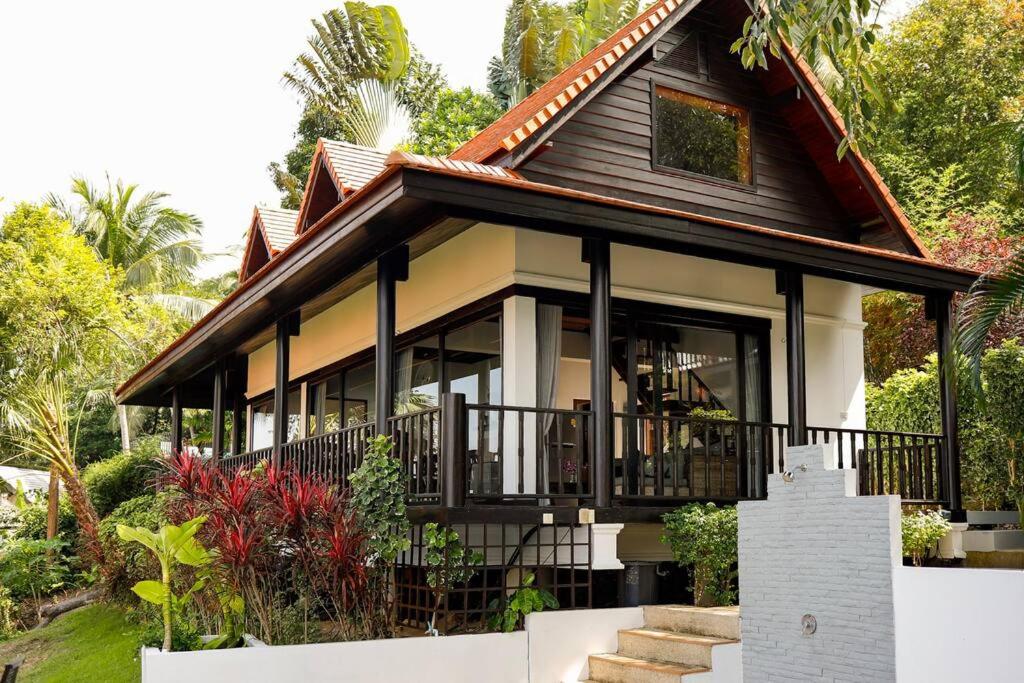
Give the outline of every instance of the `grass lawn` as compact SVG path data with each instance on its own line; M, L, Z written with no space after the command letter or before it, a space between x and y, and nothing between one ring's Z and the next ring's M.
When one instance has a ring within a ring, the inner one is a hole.
M18 683L85 681L96 683L134 683L140 679L140 666L138 659L139 626L126 620L124 612L114 607L98 604L82 608L61 616L45 628L23 634L11 640L0 642L0 665L23 655L26 659L18 675Z

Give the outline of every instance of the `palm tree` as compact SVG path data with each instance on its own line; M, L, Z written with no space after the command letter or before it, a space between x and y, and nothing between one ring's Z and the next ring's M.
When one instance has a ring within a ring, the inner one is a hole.
M71 432L67 397L63 377L58 376L42 376L28 392L15 400L10 413L18 427L13 438L16 445L25 455L41 457L49 463L52 473L56 473L63 483L84 540L84 549L90 559L105 572L107 568L105 555L99 535L99 518L80 478L75 457L75 440Z
M191 288L193 276L197 267L210 257L204 253L199 237L202 223L196 216L163 205L168 194L150 191L139 197L138 186L119 181L113 186L108 176L106 189L101 192L83 177L72 179L72 194L79 200L76 206L52 194L46 199L95 250L98 258L123 271L126 291L133 296L144 297L192 321L198 320L214 306L219 298L193 294ZM130 449L130 422L127 408L117 405L117 414L123 449Z
M488 79L489 89L502 104L511 107L598 45L602 41L636 16L643 4L638 0L585 0L568 6L548 0L513 0L507 11L501 56L493 57L489 65Z

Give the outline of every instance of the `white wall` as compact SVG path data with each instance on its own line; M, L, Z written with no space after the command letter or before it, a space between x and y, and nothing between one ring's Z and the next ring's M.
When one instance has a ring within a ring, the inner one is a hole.
M529 636L530 660L529 665L531 683L569 683L586 680L589 674L588 655L615 652L617 649L617 632L621 629L640 628L644 622L642 607L628 608L561 611L532 614L526 618L526 631Z
M929 568L899 567L894 577L896 618L896 651L898 680L902 683L1002 682L1024 679L1020 648L1024 640L1024 572L1012 570Z
M524 631L508 634L489 634L425 638L413 638L326 644L246 648L205 652L163 653L147 648L142 657L142 683L248 683L254 681L300 681L304 683L370 683L415 681L425 683L525 683L529 680L528 661L528 636Z

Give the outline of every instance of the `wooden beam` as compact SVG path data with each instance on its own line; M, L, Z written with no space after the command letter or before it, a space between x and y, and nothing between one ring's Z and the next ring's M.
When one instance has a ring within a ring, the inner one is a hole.
M590 274L591 409L593 417L593 482L595 498L595 507L602 508L611 506L613 482L612 473L612 444L611 335L611 282L610 243L606 240L594 239L585 241L585 260L589 262Z
M942 464L942 492L951 513L952 522L966 522L966 513L963 508L961 488L960 457L960 449L958 427L958 403L953 343L952 338L952 297L947 293L940 293L932 296L928 306L935 320L940 396L940 409L945 445Z
M387 420L394 412L394 367L396 320L396 282L408 280L408 269L409 253L407 244L401 246L379 257L377 263L377 282L376 367L375 423L378 435L387 433Z
M788 411L788 422L789 426L788 441L791 446L807 444L806 370L806 351L804 321L804 297L803 274L792 271L782 271L777 273L777 292L785 295Z
M181 394L179 386L175 385L172 389L171 396L171 447L172 453L178 453L181 451L183 438L182 429L182 411Z
M213 461L218 462L224 450L225 375L225 367L223 361L216 361L214 371L214 376L212 416L212 439Z

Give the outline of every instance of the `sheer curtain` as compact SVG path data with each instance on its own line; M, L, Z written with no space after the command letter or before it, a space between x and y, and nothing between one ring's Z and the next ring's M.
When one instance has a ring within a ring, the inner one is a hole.
M558 373L561 356L562 328L562 306L538 304L536 308L537 354L537 408L547 411L556 407L558 384ZM540 413L538 420L539 437L541 444L541 472L540 481L542 489L539 493L548 493L550 477L549 462L550 448L548 443L547 434L554 420L553 413Z
M408 412L411 399L413 378L413 346L403 350L397 354L397 367L395 393L395 414L401 414Z
M745 420L751 422L763 422L765 417L762 413L762 372L759 339L756 335L746 334L743 341L744 350L745 394L742 398L745 410ZM761 473L763 469L761 463L771 454L766 454L762 439L754 438L750 445L754 458L754 466L752 470L750 480L754 491L762 491ZM749 436L759 435L759 430L754 429ZM774 439L769 439L769 444L774 444Z

